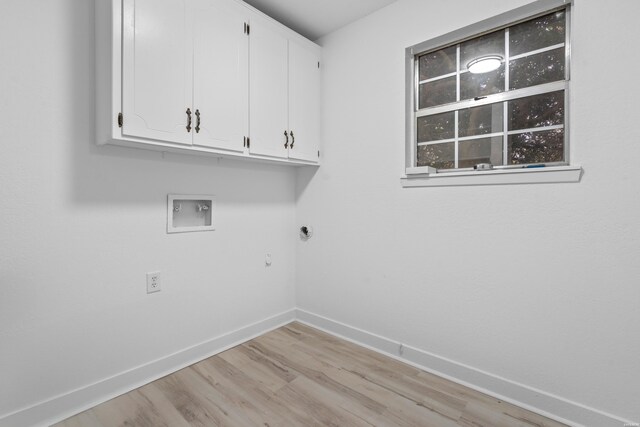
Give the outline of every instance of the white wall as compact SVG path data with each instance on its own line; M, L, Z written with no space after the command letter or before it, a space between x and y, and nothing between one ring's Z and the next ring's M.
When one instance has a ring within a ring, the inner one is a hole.
M0 219L0 417L13 411L100 380L292 308L295 248L295 171L282 167L179 156L119 148L94 146L94 67L93 2L84 0L31 0L1 3L0 9ZM168 193L213 194L217 196L216 232L166 235L166 197ZM145 273L161 270L163 291L146 295ZM264 268L265 252L273 253L273 267Z
M640 96L637 81L640 3L633 0L610 2L576 0L574 9L571 132L575 162L585 167L581 184L568 184L402 189L399 183L404 161L404 48L529 2L525 0L456 0L454 8L449 0L403 0L319 40L324 47L323 165L315 175L303 170L299 174L297 222L314 225L315 237L299 246L296 285L298 307L575 402L633 420L640 421L640 326L640 227L640 202L637 169L640 147L637 134L637 103Z

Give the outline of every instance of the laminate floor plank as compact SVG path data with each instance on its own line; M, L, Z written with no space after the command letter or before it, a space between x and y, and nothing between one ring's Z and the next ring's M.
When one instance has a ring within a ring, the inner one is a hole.
M165 395L188 422L194 426L249 426L253 425L248 416L237 403L235 396L225 393L210 384L190 366L158 381L159 387Z
M158 386L157 382L145 385L137 390L145 399L146 405L142 408L154 408L150 410L157 414L156 418L162 420L156 425L162 425L162 422L167 425L173 427L190 427L189 423L161 390Z
M251 357L240 350L241 347L237 347L229 351L220 354L219 357L243 372L259 383L261 388L265 388L274 392L278 390L296 377L292 375L284 379L280 372L276 373L272 366L264 364L265 360L253 360Z
M313 424L325 426L342 427L371 427L371 424L364 418L344 410L331 401L331 397L327 396L330 392L313 381L304 377L299 377L277 393L276 398L282 402L291 406L297 412L306 416L309 421L313 420ZM337 398L334 394L333 399Z
M100 422L93 411L86 411L79 414L68 419L59 425L62 425L66 427L101 427L103 426Z
M560 423L390 358L305 325L294 322L97 406L59 423L57 427L188 427L193 426L232 427L311 427L320 426L355 427L567 427Z
M221 393L228 396L232 401L230 406L242 410L251 419L252 425L286 425L285 421L290 414L287 408L273 403L274 392L264 386L250 375L221 358L210 358L197 364L193 368L197 372Z

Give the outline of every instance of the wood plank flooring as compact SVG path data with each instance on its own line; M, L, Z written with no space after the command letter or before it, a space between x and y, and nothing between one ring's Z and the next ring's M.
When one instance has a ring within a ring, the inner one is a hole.
M338 427L361 426L490 427L562 427L562 424L462 386L298 323L293 323L262 336L81 413L56 425L60 427L94 426L98 427L127 426L173 427L188 426L334 426Z

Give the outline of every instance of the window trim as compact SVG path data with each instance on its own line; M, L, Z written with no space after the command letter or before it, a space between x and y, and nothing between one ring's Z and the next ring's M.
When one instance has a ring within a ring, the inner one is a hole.
M502 180L509 184L509 178L518 177L514 183L520 183L522 174L531 174L531 182L537 182L536 176L546 183L550 175L538 173L543 169L570 172L578 168L577 181L581 175L581 168L571 165L571 146L569 142L570 133L568 108L570 91L569 82L571 71L571 39L571 12L572 0L539 0L537 1L415 45L407 48L405 52L406 128L405 169L402 180L404 186L420 186L418 185L407 185L406 181L416 178L416 182L425 182L428 177L438 177L438 182L445 178L457 177L455 182L465 182L479 175L501 177L498 181ZM490 95L481 100L459 101L455 103L430 108L429 114L458 110L467 103L474 107L498 102L538 93L546 93L554 88L564 90L566 114L564 123L565 133L565 160L561 166L549 165L545 168L524 168L520 166L505 166L489 171L474 171L458 169L436 173L436 169L428 167L416 167L416 137L415 120L423 114L416 111L417 99L416 86L419 79L416 56L422 53L459 43L511 26L560 9L567 9L567 29L565 66L567 79L536 86ZM554 182L575 182L576 174L572 173L568 179ZM468 180L459 180L459 174L466 176ZM479 178L480 183L488 180ZM473 184L452 184L456 185L475 185ZM508 171L503 173L496 172Z
M493 185L518 184L563 183L579 183L583 174L582 166L565 166L548 166L544 167L496 169L485 171L456 170L451 172L435 173L429 171L434 169L428 166L407 169L407 174L400 179L402 187L431 187L454 186Z

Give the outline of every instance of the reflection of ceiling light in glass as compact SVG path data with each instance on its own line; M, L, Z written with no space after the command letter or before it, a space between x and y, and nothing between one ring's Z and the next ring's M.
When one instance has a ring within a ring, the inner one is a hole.
M501 65L503 57L498 55L489 55L474 59L467 64L468 71L474 74L486 73L498 69Z

